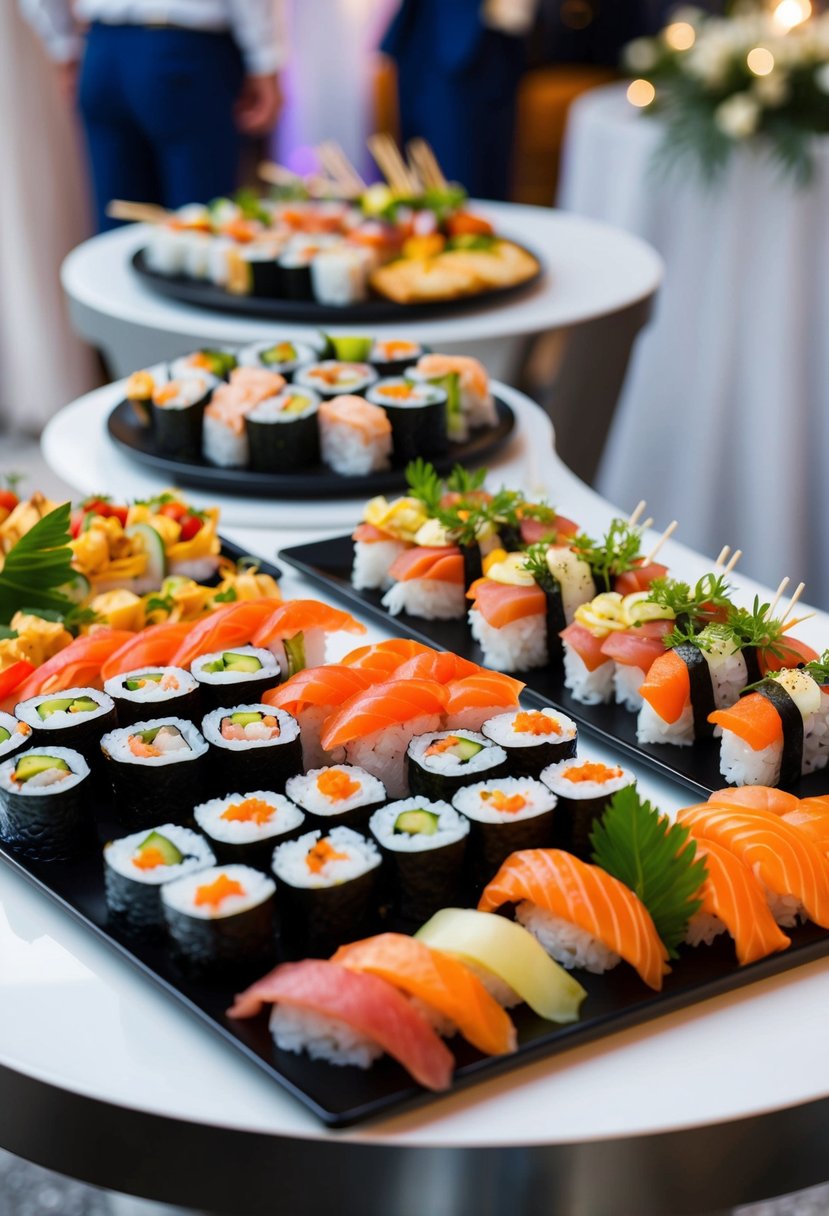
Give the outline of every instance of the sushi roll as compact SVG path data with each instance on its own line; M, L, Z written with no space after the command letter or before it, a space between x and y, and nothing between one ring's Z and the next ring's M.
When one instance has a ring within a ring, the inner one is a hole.
M460 409L467 427L473 429L497 425L497 412L490 386L488 373L481 362L471 357L428 354L419 359L413 372L408 373L432 381L449 376L458 376Z
M319 426L317 416L320 400L313 391L297 388L284 391L259 403L244 419L249 445L251 469L267 473L286 473L317 464L320 458Z
M569 717L552 708L540 710L521 710L497 715L483 723L481 731L484 736L504 749L508 758L510 771L513 775L538 777L543 769L549 765L575 756L577 748L577 726Z
M32 729L27 723L19 721L14 715L0 711L0 761L5 760L21 748L30 743L32 734Z
M363 393L375 383L377 375L368 363L331 359L305 365L295 372L293 381L296 385L316 392L324 399L334 398L344 395L358 395Z
M201 870L163 885L161 893L163 917L178 960L196 973L247 974L274 959L276 954L274 882L269 876L247 866L234 864Z
M165 824L106 843L103 853L106 903L110 919L119 927L140 935L154 936L163 930L163 917L161 903L161 886L193 872L214 866L216 859L204 838L197 833L175 824Z
M206 376L225 381L238 364L237 352L229 349L213 348L202 348L173 360L169 370L171 380L178 380L191 376Z
M339 307L363 302L368 297L368 276L372 266L370 260L361 249L343 243L320 251L314 258L310 266L311 288L312 297L319 303L330 306Z
M263 367L280 374L289 382L297 369L305 365L314 363L317 359L317 350L309 344L285 340L276 342L261 342L245 347L239 353L239 363L243 366Z
M478 891L490 880L508 856L519 849L542 848L552 843L557 799L548 787L533 778L506 777L467 785L453 797L452 806L470 820L470 833L467 854L467 869L472 887Z
M283 295L284 277L280 261L273 248L269 243L252 241L248 244L237 246L227 253L227 268L225 285L230 294L269 298L275 298Z
M374 369L379 377L389 377L402 376L410 367L414 366L426 350L419 342L401 339L376 340L371 346L368 361Z
M304 813L286 797L272 791L256 790L245 794L233 793L224 797L212 799L195 807L193 814L196 823L209 841L220 864L240 863L268 871L275 846L302 834L305 824Z
M383 595L382 604L393 617L401 613L427 620L449 620L462 619L466 608L463 557L460 549L455 545L432 546L419 545L404 550L395 558L388 571L388 577L393 580L391 588Z
M444 455L448 448L448 438L446 408L446 391L434 385L414 383L402 377L380 380L367 391L367 400L385 410L391 424L393 457L397 464L406 464L417 458Z
M325 834L317 830L276 847L271 866L277 882L283 948L289 956L328 956L340 945L366 935L370 930L376 907L376 896L381 856L375 844L347 827L335 827Z
M279 294L287 299L308 302L313 301L313 292L311 274L311 266L320 246L315 243L291 243L279 256L277 260L279 279Z
M209 759L213 773L213 783L218 792L227 792L237 788L269 788L282 791L288 778L302 769L302 756L299 724L290 714L261 703L236 704L231 708L220 707L205 716L202 722L202 732L210 747Z
M318 413L322 461L341 476L362 476L388 468L392 445L391 426L385 411L371 404L361 397L352 395L332 395L321 402ZM294 382L301 383L303 373L299 373Z
M269 650L252 646L241 646L234 650L203 654L191 662L191 673L199 683L203 706L206 710L237 705L244 699L252 701L261 698L262 694L280 683L280 668L273 655Z
M590 835L594 824L605 812L613 795L619 790L636 782L634 775L620 767L597 762L567 759L547 766L539 777L556 796L558 805L555 823L554 844L586 861L590 859L592 850Z
M185 258L185 241L186 233L176 226L167 223L150 226L148 242L143 251L145 261L148 269L155 273L170 277L176 277L183 273Z
M203 425L203 454L205 459L220 467L245 467L249 461L249 446L244 419L261 401L281 393L285 385L284 377L263 367L238 367L230 373L229 382L217 388L204 412Z
M202 717L199 685L193 675L181 668L168 666L151 669L138 669L112 677L105 682L104 691L113 699L119 726L129 726L153 713L159 712L185 718L196 723Z
M19 752L0 763L0 839L27 858L41 862L69 860L83 853L94 839L88 789L90 768L83 756L75 750L47 745Z
M459 789L474 782L502 776L507 773L507 754L505 750L478 732L467 730L434 733L412 738L407 749L407 768L409 788L413 796L449 801Z
M464 860L470 822L447 803L423 798L410 798L390 803L374 812L370 821L370 830L380 849L385 863L386 895L394 916L413 924L422 923L440 908L458 900L462 891Z
M100 745L107 763L107 773L114 797L114 804L124 822L140 827L148 827L157 822L160 806L171 821L182 822L189 818L194 804L200 801L208 767L208 744L192 723L173 717L161 717L114 730L103 736Z
M92 772L98 772L101 768L100 739L102 734L116 726L116 711L114 701L109 695L94 688L79 687L68 689L58 694L42 694L19 703L15 709L16 717L31 729L30 741L33 746L69 747L83 755Z
M152 420L152 400L157 383L163 383L166 379L166 375L155 373L145 369L132 373L127 379L124 390L124 396L129 403L135 416L143 427L150 427Z
M172 458L191 461L198 459L201 455L203 418L205 409L218 382L216 377L201 373L192 373L184 377L168 381L156 387L151 401L151 421L156 450L161 454Z
M305 811L308 818L308 827L326 831L335 826L345 826L366 834L373 811L387 802L387 795L383 783L362 768L349 765L337 765L316 769L291 777L286 784L286 795Z

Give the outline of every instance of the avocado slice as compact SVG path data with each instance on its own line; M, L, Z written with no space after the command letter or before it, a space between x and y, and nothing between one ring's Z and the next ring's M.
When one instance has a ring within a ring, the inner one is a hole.
M395 820L393 828L394 834L422 835L433 835L438 831L439 815L423 809L413 809L400 813Z
M136 852L141 854L150 849L157 850L163 858L163 864L171 866L180 864L184 859L184 855L170 839L153 830L138 846Z
M0 744L4 743L11 737L11 733L4 727L0 727Z
M373 339L369 337L353 336L329 336L329 341L334 351L335 359L346 362L364 362L368 360L373 344Z
M233 725L237 725L243 727L255 723L261 723L263 716L260 712L252 711L238 711L230 714L230 720Z
M70 705L69 710L73 713L80 713L93 712L101 707L97 703L94 699L88 697L81 697L73 700Z
M27 755L19 759L14 774L15 781L22 784L41 773L54 769L67 773L71 772L68 763L63 759L46 755Z
M254 655L227 652L222 655L223 669L227 671L251 673L261 670L263 665L259 658Z
M138 691L147 682L160 683L162 678L162 673L146 673L125 681L124 688L129 691Z
M309 399L301 395L293 395L286 401L282 412L288 414L301 414L309 407Z
M67 712L73 704L73 698L60 698L41 702L38 706L37 711L41 720L45 720L53 714L59 712Z
M287 678L304 669L306 664L303 632L299 632L294 637L283 640L287 663Z
M144 731L137 732L137 736L146 744L152 744L161 728L159 727L155 727Z

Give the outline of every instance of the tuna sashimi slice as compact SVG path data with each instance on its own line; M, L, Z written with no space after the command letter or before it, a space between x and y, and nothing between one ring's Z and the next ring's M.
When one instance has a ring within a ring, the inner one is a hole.
M516 1050L516 1032L508 1015L489 993L479 978L459 960L431 948L415 938L395 933L385 933L380 935L340 947L331 961L353 970L374 974L403 990L406 994L422 1001L451 1021L468 1041L485 1054L503 1054Z
M739 964L745 965L788 947L791 941L777 925L769 909L763 889L748 866L726 848L712 840L699 840L697 844L697 855L705 859L707 870L707 877L699 893L702 903L701 912L718 917L723 922L734 941Z
M474 600L474 607L479 611L486 622L494 628L499 628L530 616L542 615L546 614L546 601L544 593L538 585L522 586L500 583L488 578L476 580L467 594L469 598Z
M372 686L350 698L326 721L321 740L322 749L328 751L375 732L400 725L422 715L442 714L447 700L446 688L434 681L413 679L402 681L386 681Z
M583 929L633 966L645 983L655 990L661 990L663 976L669 972L667 951L645 906L626 885L597 866L586 863L560 849L534 849L512 853L485 889L478 906L480 911L492 911L505 904L526 901Z
M443 547L429 547L419 546L400 553L389 568L389 576L394 580L403 582L415 579L449 582L455 584L463 584L464 580L463 558L460 549L455 546Z
M392 985L374 975L349 970L330 961L309 959L299 962L282 964L238 996L227 1016L234 1018L255 1017L265 1004L285 1004L340 1020L380 1046L403 1066L418 1083L431 1090L442 1091L450 1086L454 1063L453 1056L428 1023Z
M578 654L587 670L592 672L611 660L604 652L603 645L605 638L597 638L580 622L574 621L561 631L559 636Z

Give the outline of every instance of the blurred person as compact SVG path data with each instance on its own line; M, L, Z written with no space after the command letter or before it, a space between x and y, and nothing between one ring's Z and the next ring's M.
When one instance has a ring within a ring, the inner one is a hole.
M285 56L283 0L19 0L22 12L39 35L53 63L66 104L77 103L85 132L99 231L114 226L105 212L112 198L158 203L170 209L230 192L235 186L243 137L267 134L276 122L281 102L279 75Z
M535 19L536 0L403 0L382 41L381 49L397 64L401 138L423 137L431 144L446 176L463 184L473 196L497 199L508 198L517 88L525 66L525 41Z

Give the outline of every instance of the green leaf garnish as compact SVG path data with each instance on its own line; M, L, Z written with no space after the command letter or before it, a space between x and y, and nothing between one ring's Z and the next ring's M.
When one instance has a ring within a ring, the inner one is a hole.
M229 586L224 592L220 592L214 595L213 598L214 603L227 603L236 601L238 598L238 594L236 590L233 586Z
M606 591L612 590L612 580L622 574L634 569L641 552L641 530L624 519L615 517L603 539L596 540L581 532L569 543L577 555L589 564L595 580L603 584Z
M487 473L486 467L471 471L456 463L446 481L446 491L465 495L479 491L483 487Z
M729 585L723 575L717 575L712 572L701 577L693 588L683 581L667 577L657 578L650 584L647 600L670 610L677 620L677 630L684 635L676 641L671 641L669 645L676 645L681 640L686 640L684 634L693 635L718 616L732 608Z
M17 639L19 635L17 631L6 626L0 624L0 641L11 640Z
M430 463L419 457L407 465L405 475L410 495L422 503L430 516L434 516L439 506L444 490L443 484L434 466Z
M672 959L677 957L677 947L684 938L689 921L703 904L696 896L707 875L705 860L696 857L696 844L690 837L689 828L672 823L648 802L640 798L633 786L628 786L614 794L606 811L591 831L592 861L634 891L650 913L658 933Z
M65 615L75 608L73 602L58 590L76 577L71 565L73 554L69 546L70 504L66 502L41 518L10 550L0 571L0 623L8 624L23 601L34 610L49 609Z
M547 560L548 545L542 542L532 545L527 549L524 567L532 576L538 585L547 592L554 593L556 581L550 571Z

